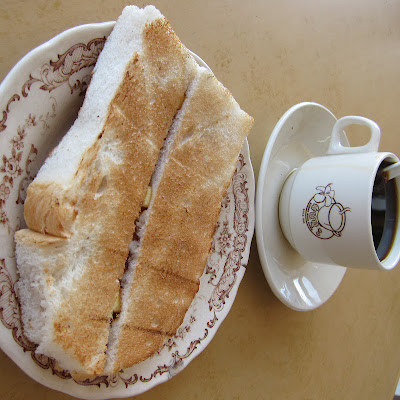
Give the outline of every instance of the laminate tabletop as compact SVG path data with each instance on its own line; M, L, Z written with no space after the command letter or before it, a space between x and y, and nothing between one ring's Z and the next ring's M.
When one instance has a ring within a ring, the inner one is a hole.
M308 101L320 103L333 112L337 118L347 115L361 115L377 122L382 132L380 150L400 154L399 118L400 90L400 3L393 0L336 0L282 1L248 0L198 1L158 0L153 3L165 15L184 44L206 61L217 77L232 93L242 108L255 118L255 123L248 139L253 167L257 179L263 154L272 130L284 112L297 103ZM254 236L248 265L231 311L206 349L181 372L170 380L136 397L140 399L383 399L392 400L400 371L400 268L388 272L348 270L337 290L327 302L313 311L301 312L288 308L275 297L264 277ZM4 78L17 61L32 49L68 28L85 23L115 20L128 2L120 0L1 0L0 5L0 81ZM5 400L40 399L54 400L69 399L69 395L46 388L30 378L2 352L0 352L0 398ZM365 131L349 132L350 143L365 141ZM139 7L148 3L136 2Z

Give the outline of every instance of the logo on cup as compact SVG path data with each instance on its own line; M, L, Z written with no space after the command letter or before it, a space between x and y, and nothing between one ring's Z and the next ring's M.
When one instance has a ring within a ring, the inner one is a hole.
M317 186L315 190L319 191L311 198L303 212L304 221L312 234L321 239L329 239L335 236L340 237L346 223L346 212L351 210L347 206L346 208L335 200L335 192L332 188L332 182L325 186Z

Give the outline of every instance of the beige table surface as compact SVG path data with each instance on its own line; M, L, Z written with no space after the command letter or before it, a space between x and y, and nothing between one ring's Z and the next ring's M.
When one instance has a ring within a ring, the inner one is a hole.
M381 150L400 153L400 1L375 0L262 0L245 2L241 0L169 0L154 2L170 21L183 42L207 62L221 81L230 89L243 108L255 118L255 126L249 138L252 160L257 178L262 155L270 133L282 114L295 103L308 100L318 102L328 107L338 117L350 114L358 114L374 119L382 129ZM374 272L348 271L337 291L329 301L317 310L305 313L292 311L275 298L264 279L254 239L249 265L232 310L207 349L184 370L170 381L136 398L148 399L392 399L400 369L400 268L390 272ZM116 19L127 1L118 0L0 0L0 80L26 52L67 28L84 23ZM0 352L0 398L5 400L34 399L67 399L71 397L43 387L26 376L4 353ZM364 132L354 132L357 142Z

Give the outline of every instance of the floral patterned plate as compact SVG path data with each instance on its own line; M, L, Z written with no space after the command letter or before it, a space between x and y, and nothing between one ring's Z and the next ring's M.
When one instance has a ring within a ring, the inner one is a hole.
M80 26L68 30L28 53L12 70L0 85L0 225L0 345L4 352L31 377L46 386L84 399L101 399L131 396L143 392L175 375L205 348L230 310L247 264L254 227L254 197L255 185L247 140L240 155L232 182L222 206L222 210L213 242L213 248L201 280L200 288L178 331L156 355L140 364L110 376L101 376L91 380L75 382L68 371L60 369L54 359L35 354L35 345L24 336L21 325L18 298L13 285L17 278L13 238L14 232L24 226L23 207L27 187L50 151L68 129L76 117L89 81L91 71L108 35L114 26L114 21ZM199 64L206 65L201 59L194 55Z

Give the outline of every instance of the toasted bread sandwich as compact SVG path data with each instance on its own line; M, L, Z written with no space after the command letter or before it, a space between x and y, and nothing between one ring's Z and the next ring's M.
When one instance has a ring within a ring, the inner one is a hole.
M61 366L81 378L115 372L144 360L154 354L178 328L197 291L210 249L223 197L230 182L239 152L252 124L252 120L211 73L198 65L159 11L152 6L142 9L130 5L124 9L100 55L77 120L48 158L29 187L25 207L25 220L28 227L15 233L17 264L20 278L17 284L20 299L24 332L29 339L38 345L36 352L55 358ZM115 301L121 302L121 311L115 314ZM209 212L203 213L205 203Z

